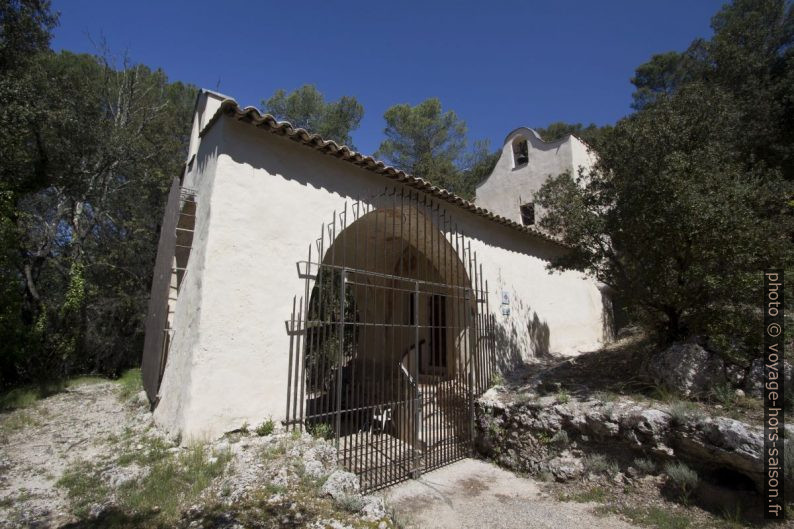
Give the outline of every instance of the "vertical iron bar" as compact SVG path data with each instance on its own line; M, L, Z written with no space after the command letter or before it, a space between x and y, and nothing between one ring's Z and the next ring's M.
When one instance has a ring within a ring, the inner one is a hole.
M422 393L417 386L417 395L414 413L415 413L414 420L413 440L414 462L412 465L412 477L416 478L420 475L418 451L419 443L419 429L422 419ZM415 285L414 307L415 323L414 327L415 331L415 345L412 356L412 363L417 374L415 381L419 386L418 371L415 366L418 366L419 359L419 282L417 281Z
M287 429L289 429L290 421L290 409L292 389L292 375L294 356L294 324L296 300L297 296L293 296L292 310L288 327L290 345L289 346L288 374L287 379L287 399L286 404L285 419L287 423Z
M339 343L336 376L337 393L336 404L336 415L335 419L336 425L336 442L337 454L339 453L341 429L341 413L342 391L342 372L344 361L344 334L345 316L344 312L345 296L346 272L343 269L341 274L339 294L340 312L338 327L338 339Z
M306 372L306 359L309 358L307 348L309 340L307 320L309 315L309 310L310 292L309 285L311 281L312 255L312 244L309 245L308 259L304 284L304 296L300 303L303 307L302 312L302 318L304 321L304 325L298 337L298 342L303 341L303 348L298 347L299 355L303 357L298 365L300 366L300 380L296 379L296 390L299 381L300 385L300 401L296 398L296 403L300 408L300 428L302 431L304 423L305 406L304 396ZM295 376L298 377L297 371Z

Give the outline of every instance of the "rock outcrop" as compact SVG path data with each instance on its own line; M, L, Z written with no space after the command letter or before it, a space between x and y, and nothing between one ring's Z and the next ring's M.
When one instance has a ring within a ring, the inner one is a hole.
M764 359L760 358L753 360L749 366L741 366L727 362L717 353L708 350L696 343L677 343L649 357L642 365L641 374L648 382L665 387L685 397L704 396L719 386L728 385L735 389L740 389L755 398L761 398L764 384ZM792 378L792 365L788 362L784 362L783 374L788 384Z
M675 459L705 470L727 469L745 475L760 487L763 471L763 439L762 428L724 417L712 418L694 415L682 416L660 406L656 408L630 401L605 402L572 398L567 403L559 403L554 396L532 397L512 394L493 387L476 403L477 444L480 451L507 467L523 472L552 474L559 482L574 478L583 472L581 464L573 461L588 447L599 447L637 457L652 457L663 460ZM571 442L562 452L554 440L561 437Z

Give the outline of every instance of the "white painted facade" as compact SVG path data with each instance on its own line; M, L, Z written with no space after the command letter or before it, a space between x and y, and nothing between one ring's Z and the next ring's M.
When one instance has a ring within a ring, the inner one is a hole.
M534 195L548 179L567 172L576 178L581 171L588 172L596 162L594 156L585 143L572 135L553 142L546 142L532 129L522 127L513 131L506 137L500 157L491 174L476 189L476 204L499 215L522 224L520 206L534 202ZM535 225L543 217L544 211L535 204L534 209ZM525 158L520 157L522 152L526 154Z
M295 295L303 295L305 284L296 272L296 262L306 259L307 252L333 214L352 201L382 192L384 187L404 184L223 114L199 137L220 105L223 96L203 91L198 103L183 186L196 189L198 199L193 247L177 300L173 307L173 336L154 414L156 422L183 439L211 438L246 424L255 425L270 417L277 421L285 418L289 341L285 327ZM501 365L508 366L546 352L573 354L599 347L609 335L607 302L594 281L576 272L550 273L545 268L551 258L566 250L559 245L448 203L445 207L471 242L490 287L489 304L497 323L497 349ZM569 150L571 159L582 155L571 142L558 148ZM508 212L513 207L492 203L487 207ZM509 315L502 312L503 295L509 302Z

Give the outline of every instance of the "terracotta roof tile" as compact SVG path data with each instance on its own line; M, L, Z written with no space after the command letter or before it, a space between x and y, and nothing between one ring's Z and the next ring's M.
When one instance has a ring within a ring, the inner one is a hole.
M336 157L360 167L398 181L408 186L422 191L487 219L544 240L565 246L560 240L531 226L525 226L502 216L497 215L445 189L436 186L424 179L410 175L373 158L355 151L344 145L339 145L333 141L324 139L317 134L311 133L304 129L293 127L289 122L279 121L271 114L263 114L255 107L240 107L234 99L225 99L200 133L201 137L224 115L255 126L313 148L323 153Z

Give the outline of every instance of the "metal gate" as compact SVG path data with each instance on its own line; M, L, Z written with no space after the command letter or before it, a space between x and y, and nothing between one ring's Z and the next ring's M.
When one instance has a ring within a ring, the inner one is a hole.
M300 428L335 441L340 463L360 476L363 491L379 489L470 455L472 448L474 399L487 388L493 368L493 320L488 309L487 283L483 285L481 268L468 240L458 231L457 224L439 204L420 192L389 188L374 198L349 204L322 227L319 239L309 247L308 260L297 263L298 275L306 281L303 296L293 298L292 314L286 323L290 341L286 423L289 428Z

